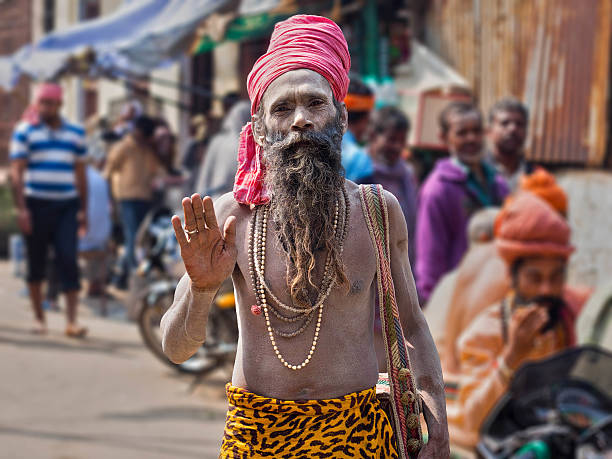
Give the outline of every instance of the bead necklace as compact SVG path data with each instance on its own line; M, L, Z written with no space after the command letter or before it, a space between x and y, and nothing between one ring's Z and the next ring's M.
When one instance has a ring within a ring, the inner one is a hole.
M332 288L331 263L331 259L328 254L325 266L323 280L315 305L309 308L295 308L282 303L274 294L265 281L263 271L258 261L258 257L254 257L254 264L257 277L254 281L254 285L258 284L258 291L262 285L271 297L273 301L283 308L298 315L290 317L284 315L277 311L273 304L269 304L271 312L282 321L289 323L295 322L306 317L306 322L297 331L289 333L274 329L277 334L287 338L296 336L303 332L312 319L312 314L325 300L328 296ZM334 220L333 229L336 236L336 240L340 247L340 253L342 253L343 247L343 243L347 230L346 226L347 218L350 213L350 206L347 206L348 202L348 197L344 188L341 196L343 200L342 226L343 231L337 232L338 214L338 202L336 202L335 216ZM260 218L255 225L256 231L266 233L263 229L263 225ZM264 219L267 228L267 214L264 210ZM255 248L260 247L256 241Z
M320 329L324 302L329 295L334 284L331 275L331 261L329 253L326 260L323 281L316 302L312 307L303 309L291 307L281 302L273 293L264 280L267 225L269 210L269 206L265 206L260 213L260 207L256 208L252 219L248 245L249 261L249 268L257 302L251 309L254 314L259 315L263 311L270 340L277 357L285 367L294 370L300 370L309 363L316 348ZM289 338L299 335L306 329L313 319L315 310L318 309L318 315L312 345L306 358L299 365L293 365L286 361L280 352L274 336L276 332L281 337ZM350 208L347 192L343 186L342 193L343 206L341 231L338 231L339 203L337 198L333 227L340 254L342 254L349 224ZM293 322L306 318L300 329L293 332L285 332L278 330L271 325L269 310L283 322ZM277 311L274 305L268 303L266 292L270 295L273 301L283 308L299 315L292 317L287 317Z

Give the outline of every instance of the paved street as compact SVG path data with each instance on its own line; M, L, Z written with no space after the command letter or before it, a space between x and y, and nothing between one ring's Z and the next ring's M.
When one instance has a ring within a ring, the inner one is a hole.
M96 317L87 308L83 308L83 321L90 329L90 337L83 341L69 340L63 336L64 318L62 313L51 313L48 317L50 333L43 337L31 335L28 328L31 316L26 299L18 294L24 285L13 278L7 262L0 262L0 397L0 458L64 459L131 458L217 458L225 412L223 390L226 376L222 374L211 376L194 390L189 391L193 378L179 375L159 362L144 347L135 325Z

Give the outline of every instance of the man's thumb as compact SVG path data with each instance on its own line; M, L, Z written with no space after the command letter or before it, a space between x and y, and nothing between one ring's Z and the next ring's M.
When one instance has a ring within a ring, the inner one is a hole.
M229 216L225 222L224 226L223 237L226 245L232 247L235 245L236 237L236 218L233 216Z

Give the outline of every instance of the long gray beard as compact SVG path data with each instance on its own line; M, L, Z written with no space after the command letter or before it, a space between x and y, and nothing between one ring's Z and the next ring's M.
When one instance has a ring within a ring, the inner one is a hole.
M291 296L296 303L307 307L318 292L319 287L313 278L315 271L315 253L319 250L324 250L331 255L331 272L335 281L341 284L346 281L333 225L337 199L339 198L344 183L343 170L341 164L341 150L342 128L340 121L336 119L321 131L316 132L312 131L292 132L282 139L279 134L267 138L264 150L266 161L266 171L265 182L271 197L270 210L277 236L288 256L287 280L291 290Z

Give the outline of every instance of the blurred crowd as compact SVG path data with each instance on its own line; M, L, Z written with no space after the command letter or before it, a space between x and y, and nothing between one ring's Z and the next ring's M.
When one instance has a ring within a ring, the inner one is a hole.
M197 114L190 118L189 137L184 143L183 151L179 151L177 136L164 118L150 116L144 113L141 103L135 100L126 102L116 120L112 122L105 118L91 118L86 125L90 162L88 169L90 206L90 232L80 240L83 250L95 249L105 251L110 247L117 259L107 280L117 288L125 290L129 287L131 273L138 265L137 246L139 230L147 215L162 209L173 209L177 207L176 196L192 194L197 191L215 197L232 190L235 171L235 153L240 130L250 117L248 104L240 100L236 94L232 93L224 97L222 103L225 115L217 132L211 132L209 118L204 114ZM100 282L94 281L90 286L89 293L95 295L99 289ZM169 190L177 190L179 193L169 194Z
M409 118L396 106L378 107L374 91L357 77L352 77L345 103L348 111L348 129L342 141L342 162L347 179L360 183L380 183L397 198L404 213L409 235L406 253L410 260L420 300L441 357L446 384L451 440L467 447L474 447L483 418L506 390L512 374L525 362L547 356L576 343L575 321L590 292L565 283L568 259L573 249L567 219L567 198L551 173L525 159L524 147L529 121L528 109L519 101L510 97L494 104L485 117L475 105L464 101L450 102L439 115L439 131L449 156L438 160L426 177L417 176L414 156L407 146L411 127ZM138 100L126 102L117 119L93 118L86 123L87 225L79 234L78 250L84 262L89 296L105 296L107 283L126 290L131 274L138 265L137 237L146 215L165 205L174 209L179 202L165 202L168 189L179 188L184 196L195 192L215 198L232 190L237 166L236 159L240 130L250 119L250 104L231 93L223 99L224 116L219 129L212 133L207 113L191 117L190 136L179 153L177 136L163 118L147 116ZM49 269L48 301L53 305L62 284L61 271ZM11 158L21 158L17 145L35 124L17 129ZM55 244L56 257L61 244Z
M349 126L343 141L343 164L348 178L358 183L380 183L398 199L404 212L409 234L408 254L421 304L440 355L446 388L449 429L452 443L469 450L476 446L484 419L506 391L512 376L524 363L547 357L576 344L576 320L590 293L588 289L566 284L568 258L574 249L570 243L571 230L567 221L567 197L550 172L526 159L524 149L529 121L528 109L518 100L508 97L491 106L486 118L475 105L464 101L450 102L439 114L439 133L450 155L437 161L426 177L417 177L418 163L406 146L411 123L401 111L393 107L376 108L374 92L352 77L346 102Z

